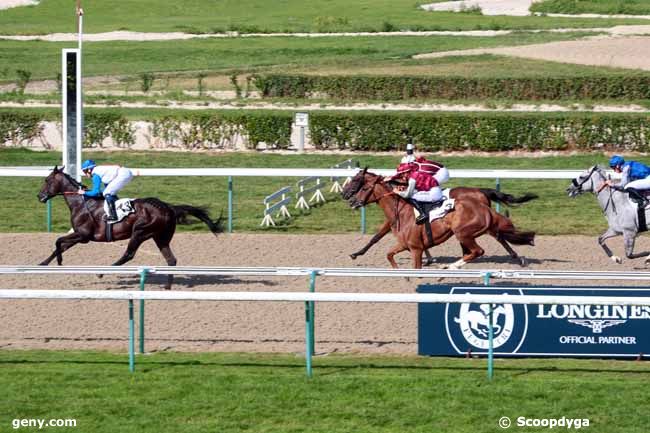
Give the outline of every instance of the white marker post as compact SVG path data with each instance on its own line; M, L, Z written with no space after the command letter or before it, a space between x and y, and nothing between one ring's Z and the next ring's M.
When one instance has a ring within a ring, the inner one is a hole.
M309 126L309 113L295 113L295 126L300 128L299 135L299 141L298 150L301 154L304 150L305 136L305 128Z
M62 163L65 167L65 171L78 181L81 179L81 159L82 125L81 90L80 86L81 74L80 67L80 54L78 49L62 49L62 122L63 144L63 159Z

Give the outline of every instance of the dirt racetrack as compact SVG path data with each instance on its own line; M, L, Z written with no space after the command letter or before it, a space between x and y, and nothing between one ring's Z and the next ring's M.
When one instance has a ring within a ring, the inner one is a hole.
M149 301L146 310L147 350L283 352L302 352L304 348L304 307L303 303L259 302L176 302ZM347 256L371 237L351 234L341 235L232 234L215 238L207 234L178 234L172 244L180 265L249 266L386 267L385 254L393 240L387 237L366 255L352 262ZM127 350L128 314L126 301L88 301L0 300L0 348L87 349ZM316 353L347 352L417 354L417 306L408 304L365 304L321 303L316 306ZM517 247L518 251L530 259L530 269L579 270L645 270L643 259L627 260L620 266L611 262L597 245L595 237L571 236L567 237L538 237L536 247ZM138 278L129 276L50 276L0 275L0 289L138 289ZM305 277L284 277L280 278L179 276L175 282L175 290L262 291L307 291L309 285ZM0 234L0 265L21 265L36 264L51 252L56 234ZM367 278L319 278L316 291L363 292L413 292L423 280ZM125 242L110 244L91 244L76 246L64 255L64 265L108 265L123 253ZM497 269L518 268L503 253L499 245L489 237L479 240L487 254L467 268ZM143 245L132 264L165 265L154 244L149 241ZM460 246L452 239L434 250L441 265L455 261L460 253ZM650 238L641 238L637 243L637 251L650 251ZM615 254L622 255L622 238L609 240ZM162 280L151 277L146 289L162 290ZM410 255L403 253L397 256L401 267L410 267ZM563 284L546 280L545 284ZM606 285L601 282L590 282L595 285Z

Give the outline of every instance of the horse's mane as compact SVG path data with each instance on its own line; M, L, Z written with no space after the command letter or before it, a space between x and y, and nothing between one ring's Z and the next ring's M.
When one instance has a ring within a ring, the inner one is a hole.
M59 170L58 172L64 175L65 178L78 188L85 189L87 188L67 173L62 170Z

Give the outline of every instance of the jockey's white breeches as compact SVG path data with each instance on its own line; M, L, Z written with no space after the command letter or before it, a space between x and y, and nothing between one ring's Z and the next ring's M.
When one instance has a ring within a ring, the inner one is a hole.
M412 199L423 202L435 202L440 200L443 198L442 191L440 187L434 187L428 191L418 191L413 194Z
M630 188L634 188L640 190L645 190L650 189L650 175L649 177L632 181L625 185L624 189Z
M117 195L118 191L122 189L124 186L130 182L133 176L131 171L127 168L121 166L118 171L117 176L109 183L108 183L103 192L103 195Z
M449 180L449 172L447 168L443 167L438 170L438 171L433 177L435 178L439 185L441 185Z

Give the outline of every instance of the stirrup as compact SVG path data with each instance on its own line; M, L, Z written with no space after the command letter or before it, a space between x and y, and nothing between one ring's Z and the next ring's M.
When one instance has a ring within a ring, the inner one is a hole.
M424 213L420 213L416 219L416 225L420 225L425 223L427 220L427 215Z

